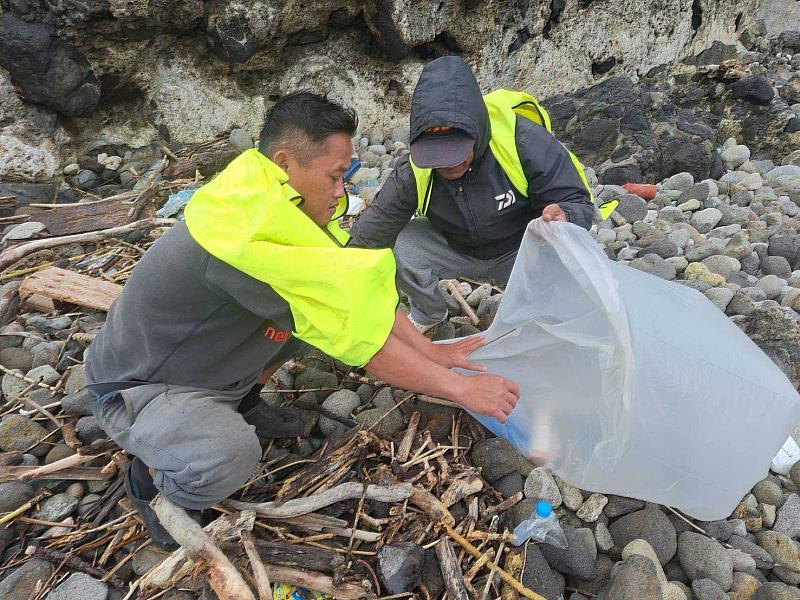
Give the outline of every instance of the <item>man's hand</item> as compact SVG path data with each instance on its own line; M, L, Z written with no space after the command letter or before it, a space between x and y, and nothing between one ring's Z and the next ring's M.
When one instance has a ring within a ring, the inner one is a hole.
M465 338L451 344L434 344L432 357L435 362L447 368L457 367L469 370L482 372L487 369L483 366L468 361L466 357L485 343L485 339L482 335L473 337Z
M550 204L545 207L542 212L542 218L544 222L558 221L562 222L566 222L569 220L566 214L558 204Z
M463 376L463 381L460 392L456 401L470 411L486 416L494 418L503 423L512 412L519 398L519 387L511 381L496 375L483 374L472 376Z

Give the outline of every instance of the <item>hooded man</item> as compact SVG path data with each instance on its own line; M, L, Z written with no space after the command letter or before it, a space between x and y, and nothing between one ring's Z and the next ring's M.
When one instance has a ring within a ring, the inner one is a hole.
M544 127L519 113L522 106L539 116L535 120L548 123L545 111L529 95L501 90L484 97L469 66L458 56L444 56L425 65L412 97L410 122L411 154L401 159L371 205L361 215L351 232L351 246L393 249L397 263L399 287L410 297L410 320L423 333L447 317L446 301L437 288L441 279L463 276L507 282L527 224L533 219L569 221L589 229L594 215L593 199L578 160Z
M419 333L397 308L394 260L390 251L344 248L349 236L336 225L348 206L342 178L350 162L356 122L355 113L312 93L300 92L283 97L268 114L258 147L244 152L214 179L195 192L185 211L185 219L167 232L144 254L108 315L107 323L86 352L87 387L96 398L92 411L99 425L125 450L135 457L125 476L126 489L156 544L167 547L175 545L148 504L157 493L187 509L201 510L231 495L245 483L261 458L260 438L301 435L303 423L292 423L283 410L268 407L260 398L261 386L278 367L309 344L350 365L361 366L391 385L450 399L475 412L506 420L520 395L517 386L502 377L487 374L461 375L450 369L485 370L465 359L483 340L468 339L448 346L435 345Z

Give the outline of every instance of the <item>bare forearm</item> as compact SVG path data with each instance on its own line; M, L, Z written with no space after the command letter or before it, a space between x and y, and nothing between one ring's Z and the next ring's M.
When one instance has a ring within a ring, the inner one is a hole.
M383 347L370 361L365 367L367 371L393 386L447 399L457 401L464 377L436 363L417 351L397 335L393 330Z
M435 350L434 345L430 339L420 333L411 323L407 317L399 308L396 313L395 321L393 326L392 333L409 346L416 351L433 360L435 355Z

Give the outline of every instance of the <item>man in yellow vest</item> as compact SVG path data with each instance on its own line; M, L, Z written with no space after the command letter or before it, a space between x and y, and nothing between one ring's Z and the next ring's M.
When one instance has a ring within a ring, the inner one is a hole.
M350 162L356 114L314 94L301 91L279 100L267 117L259 145L236 158L224 171L194 194L185 211L186 218L162 236L142 258L110 311L105 326L85 354L87 387L96 399L93 410L97 422L120 446L135 457L125 477L126 489L156 543L168 547L174 544L147 503L159 492L171 501L188 509L204 509L232 494L243 485L262 456L259 439L301 434L283 411L266 407L259 395L263 383L284 362L309 344L350 365L359 366L392 385L450 399L470 410L505 421L520 395L517 386L504 378L487 374L461 375L451 367L482 371L465 357L483 342L472 338L449 346L435 345L417 331L397 308L394 259L390 251L346 248L348 236L335 222L348 208L342 178Z
M463 276L507 282L528 221L538 217L555 221L569 221L589 229L594 215L593 198L580 163L549 131L549 118L533 97L523 93L499 90L483 97L470 67L460 57L444 56L425 65L412 97L410 124L411 156L402 158L370 206L365 210L352 230L351 246L394 249L400 288L408 295L411 307L410 319L422 333L440 323L447 315L446 301L438 289L439 280Z

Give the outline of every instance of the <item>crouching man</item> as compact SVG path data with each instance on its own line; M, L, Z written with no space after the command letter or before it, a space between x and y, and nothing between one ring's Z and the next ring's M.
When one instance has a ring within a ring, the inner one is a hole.
M147 504L158 493L184 508L198 511L230 496L246 482L262 456L259 438L294 436L302 431L284 410L266 407L259 395L263 383L282 363L309 344L350 365L361 366L391 385L453 400L472 411L504 420L516 406L518 387L504 378L487 374L460 375L452 367L481 371L465 357L483 342L474 338L450 345L434 345L417 331L397 307L394 258L389 250L346 248L349 237L336 223L348 206L342 180L352 153L351 139L357 125L354 113L313 93L299 92L283 97L268 114L257 149L247 150L194 195L185 210L186 220L175 225L145 253L110 312L105 326L86 353L87 388L95 395L94 415L102 428L124 449L135 457L125 477L126 489L156 544L167 547L175 544Z

